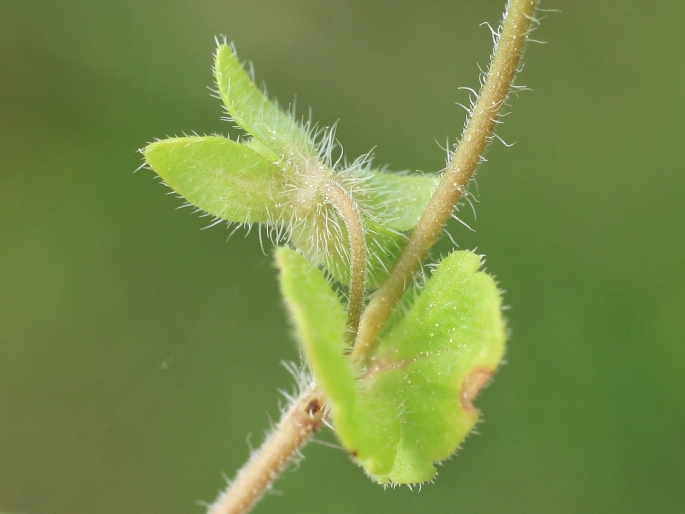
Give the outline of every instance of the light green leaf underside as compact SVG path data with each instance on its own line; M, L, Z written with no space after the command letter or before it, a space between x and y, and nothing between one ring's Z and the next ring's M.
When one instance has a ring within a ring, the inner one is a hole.
M282 270L282 286L293 316L302 347L314 375L320 383L332 407L332 419L341 442L374 479L383 483L418 483L430 480L435 476L434 464L450 456L466 437L478 419L478 412L472 405L463 384L474 376L486 379L496 369L503 355L505 338L498 290L492 278L479 270L480 258L471 252L454 252L442 261L406 317L397 323L382 341L364 371L353 370L342 353L344 322L331 297L337 299L321 272L300 256L285 264L282 255L290 251L279 250L279 264ZM327 314L336 310L338 335L329 332L325 338L306 335L321 332L323 328L306 330L300 325L317 324L331 326ZM285 268L298 266L299 277ZM307 295L315 295L320 299L314 301ZM477 394L478 386L468 394Z
M329 398L337 404L347 406L351 405L355 392L354 375L346 363L344 355L344 335L346 328L346 312L340 300L327 281L323 273L302 255L289 247L279 247L276 252L276 263L280 271L279 279L282 294L291 317L300 346L311 368L316 371L316 377L329 394Z
M395 174L379 171L374 171L361 173L349 171L343 173L340 183L343 187L348 187L351 195L360 207L364 218L367 253L367 287L374 290L385 280L406 243L406 232L414 228L420 216L425 209L439 181L439 177L415 174ZM342 220L337 220L335 229L311 223L298 225L292 232L292 242L308 256L324 266L340 283L347 284L350 278L349 261L349 243L347 230ZM361 181L359 185L350 187L344 173ZM331 209L326 219L332 221L336 219L336 213ZM326 240L325 244L321 247L316 246L314 242Z
M338 281L343 284L349 284L350 279L349 238L347 229L343 221L338 217L333 208L330 208L326 220L329 224L317 223L315 219L310 223L304 223L292 227L291 240L292 244L302 251L315 262L323 265L330 274ZM366 287L370 289L377 288L387 277L388 271L396 260L406 241L406 236L370 220L365 220L365 241L367 249L367 268Z
M345 328L344 309L321 271L294 250L280 248L276 255L281 274L281 287L294 322L299 341L312 371L328 398L334 425L343 445L374 479L383 483L419 483L433 479L436 473L434 464L449 457L463 441L478 420L478 412L471 404L472 397L497 367L503 355L505 338L498 290L493 278L479 270L480 258L471 252L454 252L440 263L406 317L397 323L382 341L364 371L354 370L343 353ZM474 390L463 387L475 377L478 382Z
M284 188L285 180L279 169L249 148L223 137L209 136L165 139L151 144L144 149L144 155L148 164L168 185L192 204L210 214L229 221L242 223L265 222L281 216L274 199Z
M323 265L340 283L349 284L349 242L344 222L333 223L337 216L301 219L291 211L297 185L301 180L302 166L317 165L318 151L314 142L303 126L267 98L254 83L229 45L220 45L216 52L215 72L218 89L229 114L240 127L254 137L239 143L220 137L197 137L172 139L155 143L145 149L145 157L152 168L177 192L198 208L220 218L240 223L261 222L284 225L292 239L292 243L310 258ZM376 288L383 282L406 242L405 232L413 228L437 184L437 178L418 175L398 175L376 171L364 174L363 185L350 191L360 206L365 218L368 262L367 287ZM312 206L312 212L325 212L331 209ZM346 186L345 178L341 176L340 185ZM349 171L354 178L359 172Z
M261 222L276 224L292 219L289 200L292 189L290 181L279 167L270 163L250 147L218 136L175 138L158 141L145 148L144 155L148 164L175 191L196 207L212 215L229 221L242 223ZM293 243L312 259L323 264L337 280L345 284L349 282L349 242L346 228L341 220L337 221L337 231L323 224L323 220L312 219L308 222L290 225ZM394 229L367 218L368 288L376 288L387 276L387 271L395 261L406 241L405 236ZM392 178L373 178L368 181L378 188L383 183L400 184ZM337 214L330 208L330 216L326 219L332 222ZM369 197L363 200L368 206L377 199ZM383 207L378 207L379 211L385 212Z
M470 405L471 397L464 402L462 386L469 375L487 376L497 368L504 352L505 332L501 313L500 294L492 277L478 270L481 264L479 257L473 253L460 251L452 253L440 263L406 317L382 340L369 365L369 379L364 381L370 392L384 396L402 419L400 440L395 464L386 474L378 474L375 478L382 482L413 483L432 479L435 473L433 464L450 456L466 437L478 419L478 411Z
M415 174L398 174L379 171L375 171L366 176L363 186L355 194L355 198L361 205L368 206L372 216L380 223L390 229L398 231L408 231L415 227L421 215L425 210L440 180L440 176Z
M367 260L367 288L374 289L384 282L406 243L406 232L414 228L427 205L439 181L439 177L418 175L401 175L378 171L363 175L363 185L352 189L351 194L363 211L366 230ZM342 257L335 252L327 251L322 256L323 263L336 279L346 284L349 280L349 268L347 256ZM347 234L344 230L341 236L347 238Z
M296 122L290 114L283 111L266 97L262 91L256 86L241 64L232 48L224 44L218 47L215 62L215 77L220 95L230 116L238 126L256 138L255 149L272 162L284 162L291 158L313 157L318 154L314 142L302 125Z
M398 428L384 402L379 402L376 397L360 395L353 371L344 355L345 345L346 313L336 293L332 290L323 273L309 261L297 252L287 247L279 247L276 253L276 260L280 273L281 290L292 319L300 346L316 379L323 389L330 404L335 425L340 434L356 433L355 442L362 441L362 451L355 451L343 438L343 443L369 468L383 470L392 464L395 453L384 444L397 438Z
M367 288L374 289L384 282L406 243L406 232L414 228L427 205L439 181L439 177L418 175L399 175L378 171L356 175L363 180L360 186L351 188L351 195L362 209L366 231L367 261ZM339 232L329 231L329 238L339 238L337 244L329 244L327 249L316 256L338 281L345 284L349 282L349 253L336 251L336 248L345 248L349 245L345 226ZM293 238L298 246L312 240L312 227L307 227ZM349 172L354 176L356 172ZM344 178L341 183L346 184Z

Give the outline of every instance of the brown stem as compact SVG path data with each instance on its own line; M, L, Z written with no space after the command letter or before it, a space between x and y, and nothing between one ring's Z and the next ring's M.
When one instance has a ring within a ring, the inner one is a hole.
M352 354L357 361L367 355L403 293L440 235L473 175L492 136L502 109L512 85L534 15L537 0L511 0L505 13L500 35L484 84L459 143L427 208L422 215L405 248L385 283L373 296L363 314L356 345Z
M294 404L283 416L278 425L258 450L241 470L225 491L208 510L208 514L242 514L248 512L260 499L298 451L309 439L323 423L324 401L319 389L314 388L303 392Z

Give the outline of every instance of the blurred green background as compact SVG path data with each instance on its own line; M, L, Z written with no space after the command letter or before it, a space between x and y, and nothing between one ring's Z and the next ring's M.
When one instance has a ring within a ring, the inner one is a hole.
M155 138L186 133L233 133L209 92L215 35L226 35L282 103L296 98L301 113L311 106L316 120L329 125L340 118L338 136L351 158L375 146L376 162L433 173L444 165L443 142L460 134L466 93L457 87L478 85L478 66L487 64L491 41L483 21L498 22L504 0L402 1L99 1L1 0L0 5L0 501L0 510L30 514L199 513L243 461L278 413L279 389L294 383L279 361L298 359L277 290L269 249L262 253L256 234L229 236L225 227L202 231L209 221L191 213L144 169L136 150ZM477 220L467 207L461 212L476 234L456 224L450 229L462 248L478 248L505 290L512 333L506 366L478 401L486 419L456 458L445 464L436 483L416 492L383 489L367 480L342 451L311 443L297 472L286 474L256 513L441 513L685 513L685 226L682 140L685 134L684 2L546 0L542 6L564 11L548 16L535 36L549 44L530 46L520 82L536 90L512 99L512 112L499 134L515 147L494 143L479 174Z

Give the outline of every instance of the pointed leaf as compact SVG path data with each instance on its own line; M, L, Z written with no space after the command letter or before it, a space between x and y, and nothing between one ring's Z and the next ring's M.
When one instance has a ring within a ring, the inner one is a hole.
M166 139L151 144L144 149L144 155L147 162L158 175L173 189L196 207L219 218L238 223L267 222L281 217L283 208L276 200L285 188L285 180L280 169L246 146L222 137L190 137Z
M215 64L215 76L219 92L229 114L236 124L259 141L258 150L272 162L284 162L292 158L303 158L314 157L318 155L315 144L303 126L296 121L290 114L284 112L268 99L252 80L241 64L232 48L228 45L222 44L217 49Z

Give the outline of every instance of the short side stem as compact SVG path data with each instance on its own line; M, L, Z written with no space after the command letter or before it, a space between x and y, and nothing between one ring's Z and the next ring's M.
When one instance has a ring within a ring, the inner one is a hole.
M364 302L366 271L366 248L363 221L360 212L350 194L340 185L331 179L325 189L327 199L336 209L344 221L350 238L350 277L349 299L347 310L347 321L349 333L348 337L350 342L353 343L357 335Z
M485 81L458 146L427 208L409 239L406 247L385 283L372 297L363 315L353 357L358 360L366 356L405 290L438 238L472 177L492 136L519 66L520 61L538 0L510 0L505 13L500 36Z
M242 514L248 512L270 487L273 482L281 473L293 457L323 423L324 401L319 389L313 388L302 393L295 403L283 416L278 425L255 454L251 458L225 491L208 510L208 514Z

